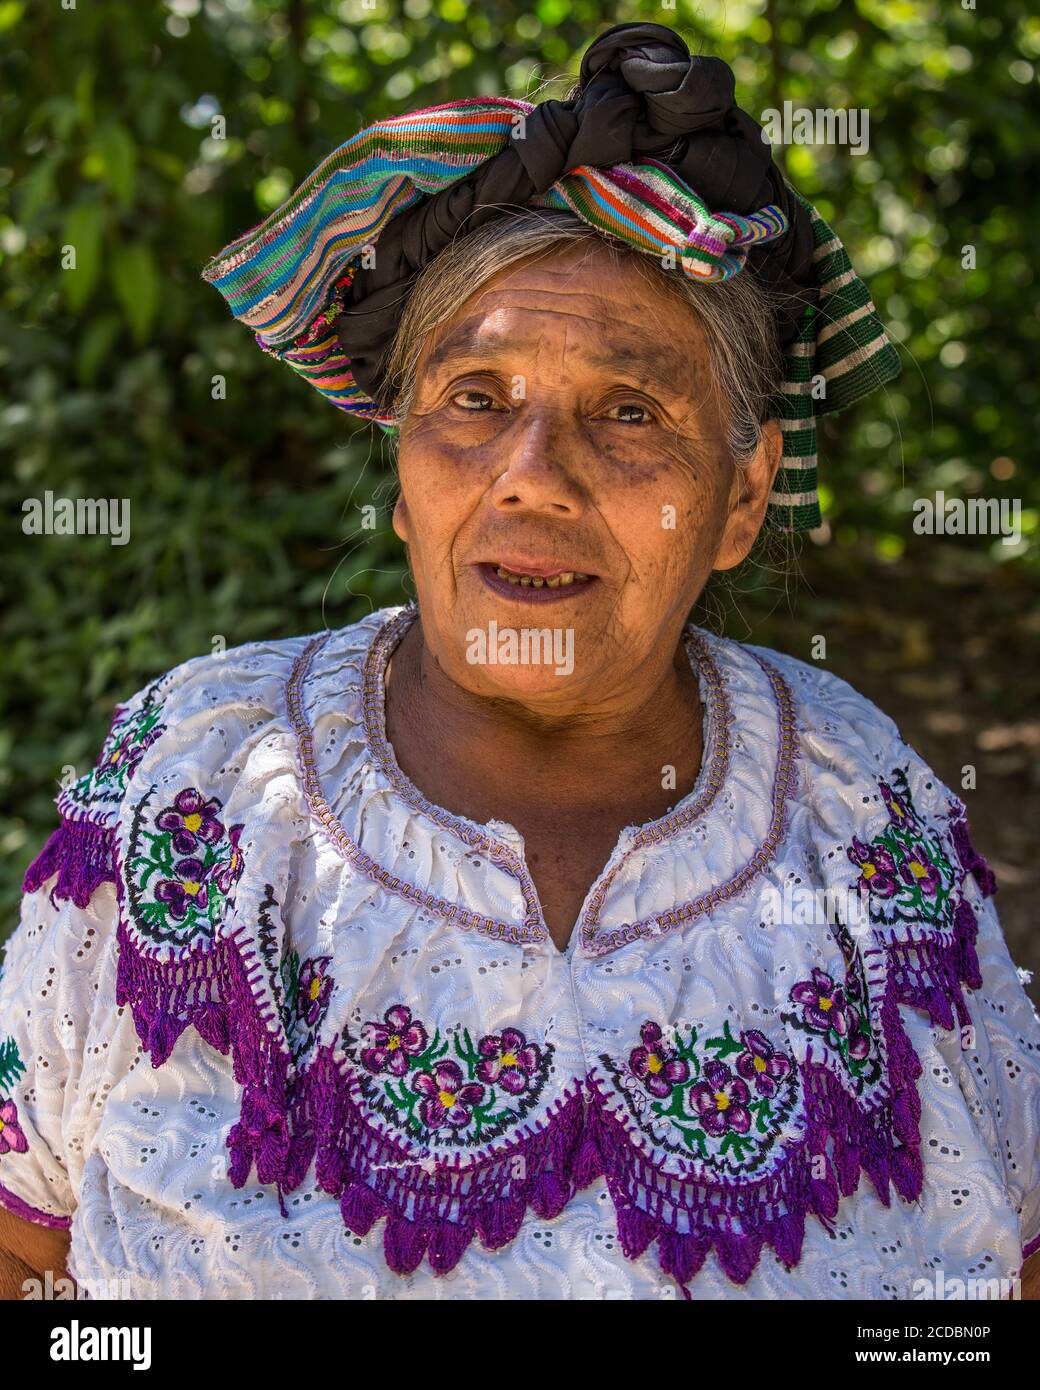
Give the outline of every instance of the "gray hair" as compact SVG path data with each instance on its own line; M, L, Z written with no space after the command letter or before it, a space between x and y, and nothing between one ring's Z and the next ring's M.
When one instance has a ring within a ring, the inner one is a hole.
M678 267L669 270L664 264L585 223L573 213L548 209L518 208L458 237L421 272L407 305L386 362L386 377L398 426L404 426L414 399L419 358L429 333L453 316L476 291L502 270L521 261L550 254L570 242L587 241L607 245L648 279L692 308L704 332L714 386L725 423L726 442L732 462L740 469L757 451L771 400L780 389L784 365L773 317L771 290L745 271L723 282L705 285L689 280Z

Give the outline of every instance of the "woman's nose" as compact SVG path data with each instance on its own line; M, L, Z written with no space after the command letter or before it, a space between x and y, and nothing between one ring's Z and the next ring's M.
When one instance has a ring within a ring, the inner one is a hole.
M495 480L492 490L494 506L507 511L527 510L551 514L561 518L577 519L584 511L587 499L582 474L583 443L557 410L538 410L528 405L522 410L505 440L505 467Z

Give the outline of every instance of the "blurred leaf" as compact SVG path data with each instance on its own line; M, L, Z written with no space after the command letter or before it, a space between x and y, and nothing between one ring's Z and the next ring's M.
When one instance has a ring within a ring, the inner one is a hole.
M41 210L53 200L55 174L61 162L61 155L52 152L38 161L22 181L19 188L19 216L24 226L31 228L35 222Z
M75 267L62 270L63 285L70 308L74 311L82 309L90 297L99 274L101 242L105 213L100 202L81 202L72 207L65 221L63 233L63 245L73 247L75 254Z
M146 339L157 309L159 296L159 281L151 251L143 243L131 243L116 250L112 257L111 276L116 295L136 341L140 344Z
M107 182L120 203L128 207L133 201L136 175L136 146L126 127L116 121L110 120L99 125L94 138L94 144L104 164Z
M119 319L113 314L104 314L90 320L80 341L76 358L76 379L83 385L92 385L102 365L119 335L121 325Z

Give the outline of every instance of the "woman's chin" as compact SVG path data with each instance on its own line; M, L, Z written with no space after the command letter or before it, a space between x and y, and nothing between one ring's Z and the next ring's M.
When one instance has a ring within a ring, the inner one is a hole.
M556 649L535 653L536 659L524 661L522 653L517 653L514 661L512 649L506 648L488 654L487 660L474 660L475 652L471 643L462 653L462 666L456 677L458 681L483 698L509 700L527 703L549 704L561 699L567 701L586 686L588 680L574 659L573 642L568 646L564 641Z

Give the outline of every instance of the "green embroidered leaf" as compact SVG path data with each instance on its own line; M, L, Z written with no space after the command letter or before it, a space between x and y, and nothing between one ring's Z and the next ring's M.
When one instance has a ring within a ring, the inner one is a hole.
M461 1040L457 1033L454 1038L454 1048L456 1056L466 1064L468 1080L475 1080L480 1059L478 1054L473 1045L468 1029L463 1028Z
M9 1091L13 1086L18 1076L24 1073L26 1069L21 1059L15 1038L7 1037L0 1045L0 1090Z
M745 1050L743 1043L733 1038L728 1018L724 1023L723 1030L723 1037L710 1038L705 1042L705 1047L715 1050L720 1059Z
M732 1130L727 1132L720 1146L719 1152L724 1155L732 1151L739 1163L745 1160L747 1150L753 1147L753 1140L747 1137L739 1135Z
M759 1133L766 1134L769 1130L772 1119L772 1109L768 1099L762 1099L748 1104L748 1109L756 1114L756 1127Z
M680 1131L683 1142L688 1149L702 1159L706 1159L707 1154L704 1130L698 1129L691 1129L686 1126L681 1126Z

